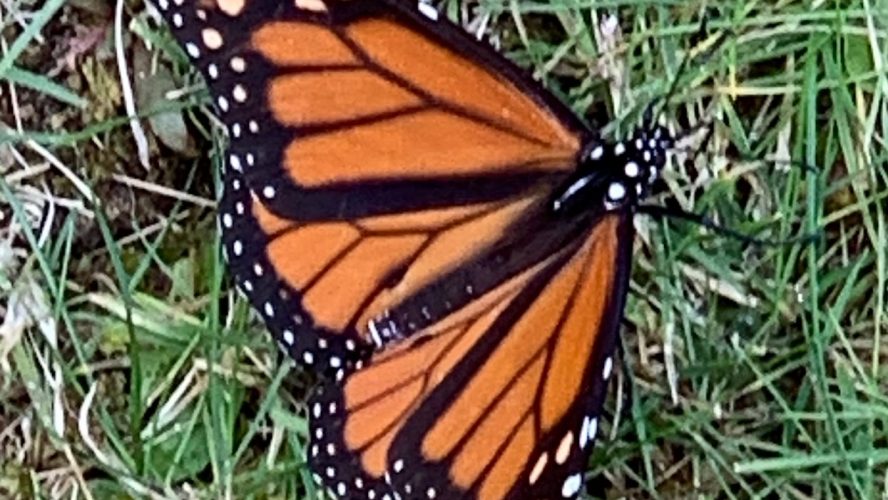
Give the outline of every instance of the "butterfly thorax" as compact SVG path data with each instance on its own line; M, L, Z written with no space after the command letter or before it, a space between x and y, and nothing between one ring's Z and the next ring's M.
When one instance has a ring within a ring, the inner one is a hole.
M651 127L640 127L627 140L610 143L595 139L586 144L580 155L577 171L556 193L552 206L553 210L560 213L604 208L607 212L635 205L647 196L653 183L657 180L666 161L666 153L674 143L674 139L664 126Z

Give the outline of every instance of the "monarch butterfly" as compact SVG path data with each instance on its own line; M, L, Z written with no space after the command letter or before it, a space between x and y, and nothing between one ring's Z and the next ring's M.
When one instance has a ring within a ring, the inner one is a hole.
M204 76L230 138L219 217L224 246L234 278L285 350L295 359L331 375L309 400L311 442L308 456L316 480L339 498L464 498L493 499L575 498L582 488L582 471L596 434L626 294L633 236L632 214L663 167L673 140L667 129L647 121L624 142L607 142L581 123L569 109L489 47L470 38L426 4L412 5L396 0L156 0L175 35Z

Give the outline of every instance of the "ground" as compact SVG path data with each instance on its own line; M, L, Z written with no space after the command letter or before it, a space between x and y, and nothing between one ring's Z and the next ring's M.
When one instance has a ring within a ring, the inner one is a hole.
M606 2L444 1L437 7L521 65L607 136L618 136L633 126L647 103L666 94L678 78L666 118L674 130L702 129L673 160L655 203L707 216L726 231L674 219L638 216L630 298L622 331L622 360L607 406L608 417L588 468L588 486L608 498L884 498L888 493L888 397L886 393L886 278L888 274L888 176L886 170L888 7L884 0L748 2L728 1L611 0ZM213 212L222 142L202 83L151 8L140 1L64 0L3 0L0 11L0 495L6 498L303 498L315 491L302 458L307 429L303 396L314 380L287 363L229 281L220 254Z

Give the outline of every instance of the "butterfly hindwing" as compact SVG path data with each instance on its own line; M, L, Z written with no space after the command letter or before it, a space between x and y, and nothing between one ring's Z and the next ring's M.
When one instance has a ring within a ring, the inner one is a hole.
M466 498L493 499L574 498L581 489L583 471L597 427L625 294L631 230L622 216L605 216L585 235L489 293L496 296L485 309L463 316L431 336L420 332L409 341L378 354L342 383L327 382L310 403L317 415L312 420L311 466L329 488L353 493L351 485L358 476L363 484L387 485L402 498Z
M242 172L229 166L222 175L222 195L219 202L218 216L224 254L232 277L260 314L281 348L295 360L323 371L333 370L338 371L367 356L371 349L359 339L328 330L316 324L297 299L298 291L279 278L270 261L271 255L263 249L275 246L275 242L292 224L271 215L247 186ZM271 231L263 231L262 224L269 228L274 227ZM291 253L291 257L299 258L298 254ZM293 251L305 251L298 248Z

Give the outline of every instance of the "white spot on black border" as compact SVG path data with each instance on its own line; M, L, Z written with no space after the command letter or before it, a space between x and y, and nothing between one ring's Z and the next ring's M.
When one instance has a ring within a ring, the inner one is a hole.
M593 160L597 160L601 158L602 157L604 152L604 148L603 147L599 145L590 152L589 157L589 158Z
M602 374L604 380L608 380L612 372L613 366L613 362L611 357L607 357L604 362Z
M242 103L246 101L248 96L247 92L244 86L240 84L236 84L232 92L232 97L237 101Z
M639 165L635 161L630 161L625 164L624 168L624 172L627 177L631 178L635 178L639 175L640 171Z
M587 434L589 442L594 441L597 435L598 425L598 418L591 418L588 428Z
M186 51L192 58L197 59L200 57L200 51L198 47L193 43L189 43L191 42L185 44Z
M420 0L417 5L419 12L429 19L433 21L438 21L438 11L431 5L421 0Z
M608 187L607 196L610 201L615 202L619 202L623 200L626 195L626 190L622 183L614 182Z
M582 476L578 473L570 476L566 479L563 484L561 493L564 498L570 498L575 496L579 491L582 484Z
M229 163L233 169L239 172L242 171L242 166L239 157L233 154L229 156Z

